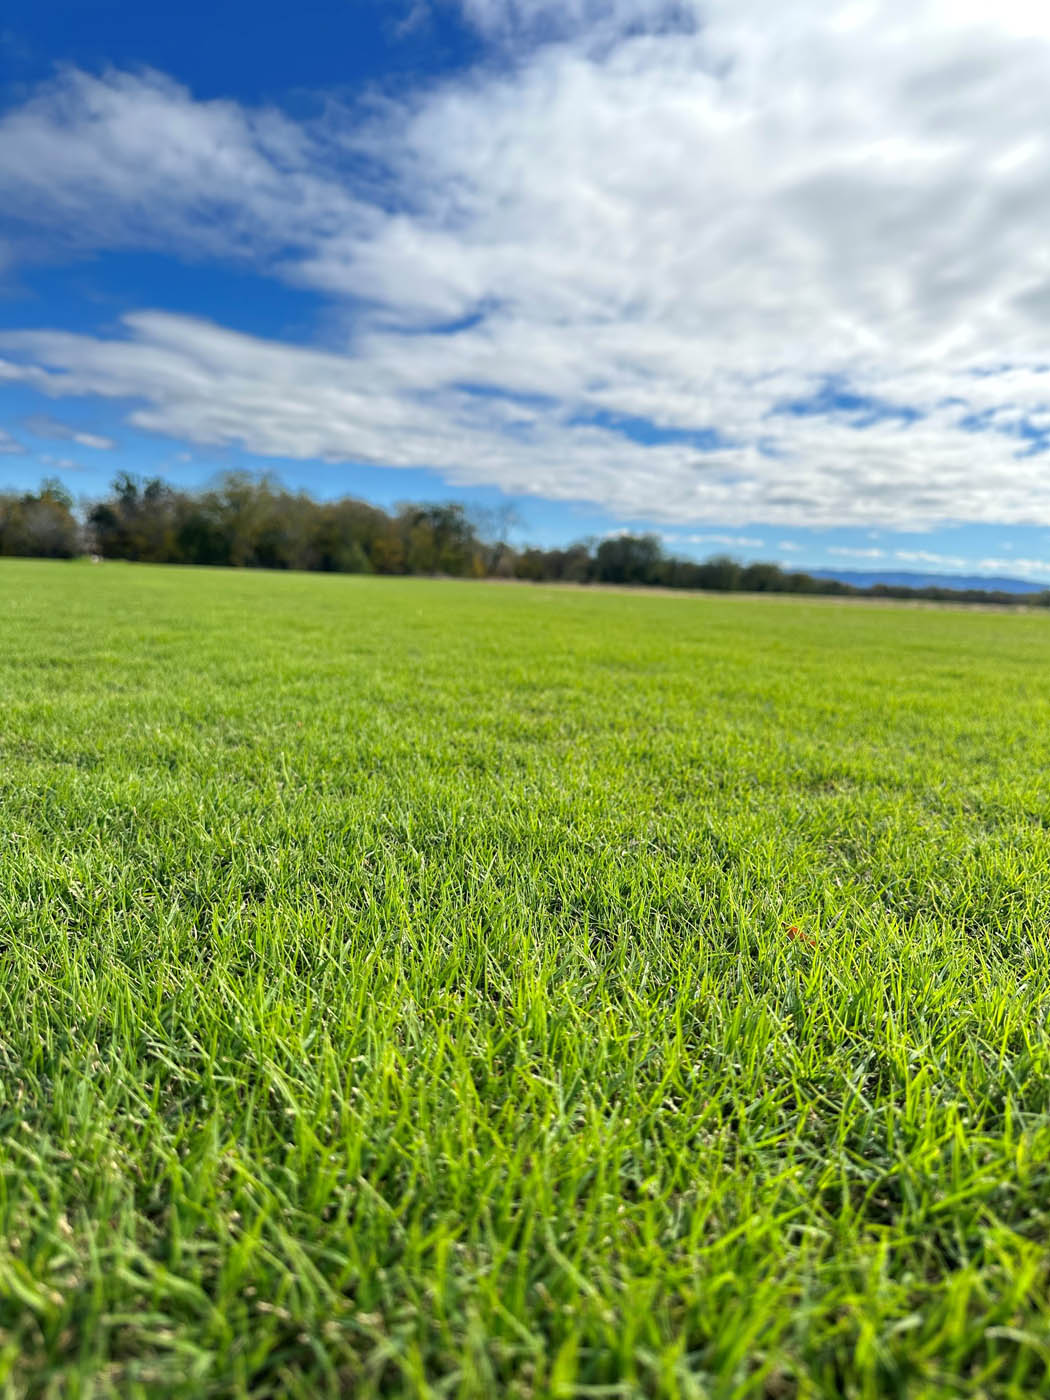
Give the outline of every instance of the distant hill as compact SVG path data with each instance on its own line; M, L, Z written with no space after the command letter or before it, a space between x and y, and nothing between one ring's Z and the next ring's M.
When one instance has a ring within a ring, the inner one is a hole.
M1047 589L1050 585L1015 578L893 571L857 571L846 569L805 569L814 578L834 579L859 588L869 588L879 585L919 589L934 588L965 590L976 589L1021 594L1039 593Z

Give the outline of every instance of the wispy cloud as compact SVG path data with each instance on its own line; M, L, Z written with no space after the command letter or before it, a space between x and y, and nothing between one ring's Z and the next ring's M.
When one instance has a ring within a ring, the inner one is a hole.
M893 557L909 565L921 564L931 569L979 574L1004 574L1011 577L1032 578L1039 580L1050 579L1050 560L1024 557L967 557L926 550L896 550Z
M428 0L413 0L394 24L394 32L400 39L404 37L426 27L432 19L432 7Z
M47 439L72 441L79 445L97 450L113 450L116 446L115 441L108 437L76 428L59 420L43 415L34 415L23 420L24 427L36 437Z
M39 460L43 465L53 470L66 471L79 471L83 469L81 464L70 458L63 456L57 456L45 453L40 455Z
M1011 557L1009 558L985 558L980 560L978 566L982 572L1004 572L1015 576L1030 577L1040 581L1050 580L1050 559L1019 558Z
M761 538L721 533L691 533L686 535L677 537L682 541L694 544L703 544L746 549L756 549L764 547L765 541Z
M973 559L926 550L894 550L894 558L909 565L921 564L934 568L957 570L980 568L979 564Z
M694 33L699 24L703 7L697 0L458 0L458 7L469 22L488 38L514 44L562 42L573 39L592 48L605 46L628 33Z
M24 446L3 429L0 427L0 454L9 455L24 453L25 449Z
M834 556L861 559L880 559L885 557L885 550L873 547L866 548L862 547L833 546L828 548L827 553Z
M346 339L326 352L250 338L195 319L140 311L107 337L37 330L3 335L0 374L56 396L79 393L133 401L132 422L198 444L239 443L260 454L434 468L456 482L496 483L509 491L596 502L622 516L695 523L915 527L954 521L1050 522L1050 376L1046 369L1047 282L1043 257L1050 198L1050 9L1012 0L892 0L875 7L844 0L718 0L670 5L651 0L463 0L471 22L501 48L502 62L396 100L347 108L329 102L313 121L194 96L159 73L62 74L0 120L0 202L15 257L133 247L228 261L322 292L345 311ZM652 426L652 433L616 431L622 421Z

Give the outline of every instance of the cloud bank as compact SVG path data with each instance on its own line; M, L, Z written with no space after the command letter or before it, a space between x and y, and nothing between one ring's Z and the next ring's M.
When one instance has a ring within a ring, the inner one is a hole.
M407 95L325 107L308 122L230 102L202 102L159 73L65 73L0 119L0 185L10 257L83 255L102 248L153 248L187 259L225 260L324 294L343 317L344 337L320 350L252 338L203 320L143 309L106 337L46 329L0 334L1 375L52 395L87 394L133 400L132 423L198 444L238 443L261 455L434 468L453 481L598 504L621 516L679 523L926 526L951 521L1050 522L1050 256L1050 10L1017 0L793 0L708 0L667 5L656 0L463 0L464 15L492 45L492 64Z

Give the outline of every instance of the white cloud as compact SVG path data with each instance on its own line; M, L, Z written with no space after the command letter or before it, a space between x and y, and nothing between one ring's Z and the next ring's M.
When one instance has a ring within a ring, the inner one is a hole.
M893 553L895 558L903 562L911 564L922 564L933 567L958 571L964 569L980 567L974 560L958 556L946 555L942 553L925 550L897 550Z
M738 536L721 533L692 533L678 538L682 541L697 544L708 544L739 548L755 549L764 547L764 539L746 536Z
M845 546L833 547L827 549L828 554L836 556L863 559L880 559L885 557L885 551L878 548L849 547Z
M143 247L249 260L271 269L312 249L329 234L363 236L378 222L378 211L354 198L331 170L325 173L321 137L273 110L249 110L225 101L195 102L185 88L161 74L109 72L102 78L69 68L0 122L0 188L16 197L17 226L32 231L46 225L51 240L72 249Z
M3 429L0 427L0 455L11 455L24 453L25 447Z
M895 550L894 558L909 565L919 564L931 569L955 573L964 572L979 574L1006 574L1011 577L1041 580L1050 579L1050 560L1012 557L1006 558L998 557L970 558L926 550Z
M108 437L78 429L46 415L34 415L25 420L24 426L36 437L71 441L83 446L98 450L113 450L116 446L115 441Z
M469 22L488 38L514 43L563 41L570 38L588 42L592 47L609 43L630 32L690 32L699 22L702 7L693 0L461 0L455 5Z
M986 558L979 561L978 568L982 571L1007 572L1012 576L1019 575L1026 578L1033 578L1040 581L1050 580L1050 560L1023 558Z
M1050 476L1033 433L1050 432L1050 273L1043 250L1050 219L1050 9L1012 0L792 0L703 0L671 6L655 0L463 0L472 23L503 46L504 62L399 100L350 110L329 105L309 123L227 102L200 102L159 74L64 75L0 121L0 199L20 213L14 248L154 247L192 257L225 257L324 292L345 311L346 339L323 352L247 338L195 319L140 312L114 337L33 332L2 335L7 375L45 390L137 399L133 422L199 444L240 443L261 454L434 467L456 482L485 482L662 521L916 527L956 520L1050 523ZM714 427L723 440L708 452L686 435ZM652 422L657 435L616 430L623 418Z

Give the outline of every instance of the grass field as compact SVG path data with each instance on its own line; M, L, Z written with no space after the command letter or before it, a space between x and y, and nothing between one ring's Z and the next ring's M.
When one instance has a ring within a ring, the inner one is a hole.
M1050 1391L1050 617L726 597L667 597L419 581L4 561L0 568L0 1373L8 1396L866 1397L1021 1396Z

